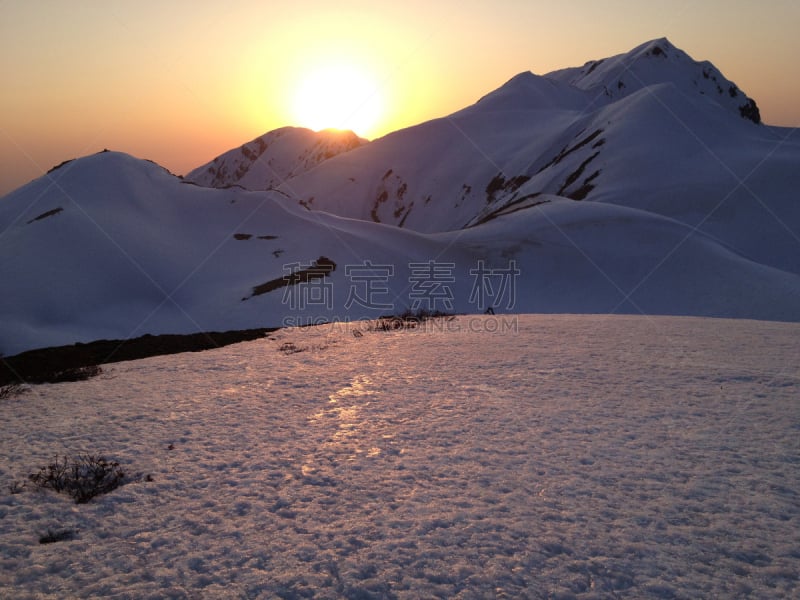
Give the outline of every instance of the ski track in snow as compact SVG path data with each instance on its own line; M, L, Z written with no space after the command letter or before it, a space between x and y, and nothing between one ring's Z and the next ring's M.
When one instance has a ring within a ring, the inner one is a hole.
M666 317L551 316L462 317L414 331L368 332L357 338L345 324L276 332L271 338L202 353L158 357L108 366L102 375L87 382L38 386L0 404L0 598L604 598L797 597L800 586L800 328L797 324ZM54 492L31 489L12 494L10 488L58 454L98 453L119 461L137 480L81 506ZM48 530L73 530L73 539L44 545L37 542ZM490 331L500 321L517 326L518 331Z

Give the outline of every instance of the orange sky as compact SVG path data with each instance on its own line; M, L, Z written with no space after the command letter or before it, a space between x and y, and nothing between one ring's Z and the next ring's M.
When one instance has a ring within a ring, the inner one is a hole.
M269 130L286 125L314 125L298 122L297 90L319 65L337 63L363 74L379 120L360 134L370 138L463 108L522 71L545 72L624 52L649 39L664 36L698 60L708 59L758 103L765 123L800 127L800 82L795 61L800 54L796 25L800 22L800 4L794 0L750 1L635 2L631 0L539 2L529 0L361 2L308 2L220 1L124 2L85 0L79 2L0 0L0 195L22 185L63 160L108 148L155 160L179 175Z

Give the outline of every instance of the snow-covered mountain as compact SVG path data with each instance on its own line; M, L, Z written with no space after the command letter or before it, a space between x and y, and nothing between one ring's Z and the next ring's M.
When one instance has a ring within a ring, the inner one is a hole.
M714 65L707 61L697 62L683 51L675 47L665 37L647 42L626 53L605 59L588 61L583 67L568 68L550 73L545 76L548 80L564 83L574 88L596 94L599 104L613 101L632 94L649 86L668 83L674 85L688 96L702 95L708 101L757 124L761 122L760 113L754 100L750 99L732 82L726 79Z
M540 194L552 194L575 200L597 201L641 209L680 221L717 238L749 258L800 274L800 206L795 191L800 188L800 140L787 129L758 125L758 106L709 62L696 62L664 38L644 44L625 54L544 75L520 74L470 107L449 116L410 127L336 157L288 181L286 188L303 206L348 217L400 226L422 232L457 230L534 203Z
M800 321L800 276L742 258L715 240L676 221L646 211L601 203L581 203L550 195L538 196L536 207L522 208L462 231L428 234L304 209L275 193L212 189L188 184L154 164L121 153L105 152L71 162L0 200L0 276L8 291L0 296L0 352L8 355L28 349L102 339L123 339L148 333L189 333L304 323L311 317L330 319L373 317L410 308L475 313L493 307L498 312L559 312L681 314Z
M316 132L304 128L284 127L262 135L238 148L229 151L188 173L185 179L204 186L221 188L237 185L253 190L263 190L279 188L288 179L311 169L323 161L368 142L351 131L327 130Z
M751 102L707 63L696 63L662 39L619 57L542 77L523 74L459 113L398 132L319 162L310 150L321 137L303 130L288 129L252 143L247 160L239 150L215 163L227 190L201 186L199 176L181 180L151 162L110 151L72 161L0 199L0 277L7 293L0 295L0 352L8 355L34 348L160 333L184 333L277 326L317 319L371 318L407 309L473 313L491 308L498 312L671 314L800 321L800 202L800 144L781 129L756 124L737 109ZM625 82L606 95L609 80ZM260 172L264 185L247 183ZM277 190L247 191L244 184Z
M304 313L291 297L284 302L285 276L314 267L322 258L335 261L332 273L319 273L318 280L326 282L342 278L345 264L358 262L362 256L383 264L440 256L445 244L400 229L348 221L337 217L310 212L275 195L238 189L219 190L188 184L153 163L115 152L105 152L73 161L11 193L0 201L0 275L10 293L0 294L0 352L8 354L30 348L106 338L125 338L146 333L183 333L281 324L282 316ZM307 310L319 315L335 316L325 302L310 302ZM274 283L272 291L260 293L256 288Z

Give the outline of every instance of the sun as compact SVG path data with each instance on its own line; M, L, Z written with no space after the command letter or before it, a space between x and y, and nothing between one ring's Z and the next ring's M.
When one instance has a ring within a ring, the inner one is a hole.
M383 113L383 101L376 80L364 70L348 64L330 64L314 68L302 76L295 90L291 105L293 116L297 124L314 130L333 129L350 129L362 136L368 136L378 123Z

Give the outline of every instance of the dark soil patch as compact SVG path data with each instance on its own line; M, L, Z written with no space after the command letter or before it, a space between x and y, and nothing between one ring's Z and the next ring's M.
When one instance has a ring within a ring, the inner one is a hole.
M587 196L596 186L591 182L595 179L600 175L600 170L597 170L591 175L585 179L581 187L574 191L568 195L569 198L575 200L584 200Z
M597 129L589 135L578 142L573 146L569 148L565 146L552 160L541 168L536 174L540 173L549 167L559 163L570 154L585 146L597 138L603 131L602 129ZM599 142L593 147L600 145Z
M487 185L485 190L486 194L486 200L487 204L492 204L496 199L496 195L500 192L512 193L519 189L524 184L532 178L526 175L519 175L506 179L501 171Z
M221 332L209 332L181 335L177 334L149 335L127 340L102 340L86 343L32 350L8 357L0 357L0 386L21 382L34 384L69 380L63 374L94 372L98 365L170 354L202 351L263 337L278 328L259 328Z
M63 207L57 207L57 208L47 211L39 215L28 221L26 224L32 224L32 223L46 218L57 214L63 211Z
M558 191L556 195L563 195L567 188L577 181L578 179L583 173L587 165L595 158L599 155L599 151L596 152L581 163L575 171L568 176L565 182ZM593 179L595 175L590 178Z
M39 541L40 544L47 544L73 540L75 536L75 532L73 530L65 529L63 530L48 530L46 534L40 536Z
M336 269L336 263L325 256L321 256L313 262L309 268L295 271L287 275L268 281L253 288L252 293L250 297L261 295L281 288L321 279L327 276ZM244 301L249 298L243 298Z
M65 160L49 169L46 174L49 174L74 161L76 159L67 159L69 160Z
M436 319L442 319L452 320L456 318L456 315L436 310L432 311L424 309L414 311L407 309L398 315L389 315L378 318L374 326L374 331L391 331L409 329L414 329L429 320Z
M749 120L759 125L761 122L760 112L754 100L750 99L747 102L739 107L739 111L742 118Z

